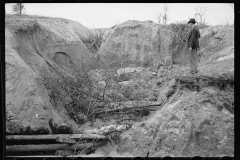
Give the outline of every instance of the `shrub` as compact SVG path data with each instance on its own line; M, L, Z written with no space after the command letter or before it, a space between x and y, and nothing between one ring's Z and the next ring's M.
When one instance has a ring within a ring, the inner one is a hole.
M90 76L90 73L88 67L83 65L78 65L73 61L71 68L67 68L60 66L54 66L44 67L39 70L39 77L36 79L38 83L44 85L49 92L50 101L53 107L58 110L65 109L69 117L79 124L82 124L89 120L90 121L105 112L105 110L110 109L110 103L114 102L115 104L119 104L121 107L122 102L132 100L140 100L148 97L148 93L146 93L144 82L138 83L134 86L128 86L124 87L118 84L119 80L130 80L131 73L121 74L125 77L116 78L116 70L110 69L105 69L101 71L102 77L101 81L104 81L104 83L100 83L96 80ZM128 114L127 110L120 113L126 115ZM94 73L94 70L90 71ZM117 113L111 113L112 115ZM104 119L105 116L102 115Z
M87 38L89 39L83 40L84 45L86 46L91 53L96 53L100 47L103 41L103 36L104 32L98 32L94 35L91 35Z
M44 85L49 92L50 101L54 108L59 110L64 108L67 112L68 116L74 120L77 123L81 124L85 122L94 118L94 114L102 109L106 109L109 105L110 102L123 101L125 97L121 96L120 89L118 84L115 80L115 71L111 71L107 69L103 72L103 79L106 84L104 87L95 80L90 76L89 67L82 65L77 65L77 63L73 61L71 68L66 68L62 66L56 66L42 67L39 71L39 77L35 79L38 83ZM100 109L98 108L100 103Z
M173 38L174 38L177 44L181 46L184 46L187 41L189 34L191 30L188 26L187 23L183 22L179 22L181 23L174 23L170 24L170 26L171 30L175 33Z
M50 100L53 106L58 109L65 108L68 114L72 119L78 123L82 123L82 122L87 120L88 115L94 110L93 104L103 99L98 95L100 95L95 88L94 84L94 80L89 76L86 70L86 67L82 66L73 65L71 69L68 69L64 67L54 66L50 66L49 68L45 67L39 70L40 76L36 79L39 83L44 85L48 89L49 93Z

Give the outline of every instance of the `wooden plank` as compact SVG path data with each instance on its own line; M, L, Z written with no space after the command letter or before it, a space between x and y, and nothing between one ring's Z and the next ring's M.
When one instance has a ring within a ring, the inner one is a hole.
M15 152L32 151L48 151L65 150L80 150L93 146L93 144L91 143L85 143L83 144L76 144L72 145L66 144L49 144L33 145L12 145L6 146L6 152Z
M66 138L64 139L104 139L107 137L95 134L50 134L48 135L7 135L6 138L7 141L22 140L55 140L59 137L63 138L62 139Z

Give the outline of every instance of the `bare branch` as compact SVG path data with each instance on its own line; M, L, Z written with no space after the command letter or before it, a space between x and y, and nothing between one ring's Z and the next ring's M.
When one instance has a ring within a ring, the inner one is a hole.
M158 23L161 23L161 20L163 24L166 25L168 20L169 20L168 13L168 8L169 10L168 6L164 6L163 11L163 13L159 12L159 15L157 16L158 20Z
M199 6L195 8L196 12L195 14L195 18L198 22L199 20L200 25L206 25L206 19L205 14L207 10L207 7L206 7Z

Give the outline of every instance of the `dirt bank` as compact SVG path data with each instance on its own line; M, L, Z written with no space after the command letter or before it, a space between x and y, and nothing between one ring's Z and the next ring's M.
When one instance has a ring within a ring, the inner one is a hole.
M68 20L56 18L39 17L29 16L17 16L7 15L5 21L5 31L6 79L6 110L12 112L16 120L24 122L32 127L41 127L41 126L49 128L48 121L51 117L58 124L68 121L74 125L77 124L64 114L64 110L61 111L54 109L50 102L47 91L44 86L39 86L34 79L38 76L38 69L44 66L52 65L65 66L67 67L71 63L71 59L77 60L81 63L85 62L89 63L91 59L91 56L82 42L82 40L86 39L92 32L81 24L80 23Z
M136 111L132 113L121 110L117 112L110 112L111 108L116 111L121 104L115 105L100 103L96 106L96 115L102 115L81 125L77 125L66 113L64 108L54 108L49 97L49 91L43 86L36 83L35 78L39 76L38 68L42 66L62 66L69 67L71 60L79 60L79 63L92 63L91 56L83 42L87 37L101 31L91 31L79 23L67 20L37 17L24 17L7 16L5 21L6 63L6 103L7 117L32 127L49 127L48 120L52 119L56 124L66 123L71 124L77 129L77 133L81 133L107 125L119 123L118 118L124 113L131 122L131 128L119 134L119 140L115 142L111 141L105 145L97 148L92 156L122 156L161 157L170 156L187 157L200 156L221 157L225 155L233 156L234 152L234 58L233 54L234 50L232 40L232 28L215 30L213 28L202 30L201 49L202 56L198 67L199 73L194 75L189 74L189 65L175 65L171 68L163 65L156 71L156 67L159 61L163 61L165 56L174 53L171 47L172 35L170 31L151 22L128 21L105 31L104 40L98 53L113 69L101 69L91 70L92 77L100 89L104 90L102 97L116 103L122 99L121 103L125 102L133 108L133 104L137 104L137 108L140 101L155 103L157 107L146 113ZM105 89L107 84L116 88ZM206 44L205 40L213 43ZM221 43L216 39L223 39ZM184 56L180 54L180 61ZM220 35L229 35L225 38ZM217 48L212 50L208 47Z

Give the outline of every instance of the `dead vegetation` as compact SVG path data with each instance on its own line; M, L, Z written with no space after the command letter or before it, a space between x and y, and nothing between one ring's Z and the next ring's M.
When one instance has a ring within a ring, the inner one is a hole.
M93 80L88 76L86 72L83 72L74 67L75 72L68 74L63 70L59 67L52 66L48 68L41 69L40 76L37 81L42 84L48 89L50 93L49 95L51 102L54 107L59 109L63 107L67 110L69 116L76 122L82 124L86 121L88 116L93 112L94 108L94 104L99 101L106 103L99 95L95 90L93 84Z
M50 74L42 71L42 82L50 92L50 95L52 103L56 108L60 108L63 105L70 114L68 115L78 123L81 119L81 124L85 123L88 121L93 122L97 118L103 121L111 120L115 119L115 124L108 128L107 127L93 130L88 132L107 136L107 140L115 144L119 144L119 136L121 132L130 128L133 122L139 121L141 117L148 116L151 111L157 110L162 104L157 102L142 101L142 96L141 98L140 93L136 93L136 97L135 101L129 97L125 96L127 95L139 90L134 89L126 90L118 84L119 77L116 77L116 71L112 70L107 70L102 71L103 79L105 83L104 85L101 85L90 76L88 72L84 72L84 75L78 74L74 71L75 74L71 75L64 75L60 70L55 68L56 69L51 69L54 74ZM95 144L99 142L95 139L87 142L92 144L92 145L82 150L74 152L76 154L87 154L91 153L93 147L96 149ZM79 99L74 98L73 94L76 94L75 97L79 97ZM82 117L76 118L78 115L82 115ZM74 88L78 88L78 90L74 91ZM86 132L83 129L82 133ZM85 119L81 118L85 116Z
M102 31L95 33L97 34L91 35L89 36L88 39L83 40L84 45L86 46L91 53L96 53L100 47L103 41L103 36L104 32L100 32Z
M183 22L179 22L170 24L169 27L171 31L172 29L173 33L173 37L172 35L173 41L172 39L171 47L172 49L177 51L182 49L186 47L187 41L191 30L185 21Z
M106 136L108 140L118 145L120 133L125 129L129 129L131 126L133 121L139 121L139 118L150 115L150 111L154 111L163 105L170 98L174 95L177 88L175 87L182 87L182 89L188 89L199 92L198 99L198 103L203 103L208 102L216 105L220 110L225 108L232 113L234 112L234 105L233 78L226 76L226 78L222 77L217 77L217 79L210 79L213 77L201 77L202 79L191 77L182 76L181 80L181 86L174 86L169 89L170 85L166 84L175 77L175 74L181 75L183 72L174 70L174 77L167 73L161 73L162 75L157 77L159 81L152 81L152 77L145 74L137 76L132 73L124 73L116 76L116 70L103 69L103 74L102 83L92 77L89 73L90 69L84 65L80 66L75 63L71 67L71 69L66 69L65 67L53 66L52 65L41 69L39 77L36 79L40 84L45 86L48 90L51 103L56 109L61 110L62 108L66 109L69 117L79 124L83 124L94 119L99 118L104 121L107 119L116 119L116 123L115 125L92 130L88 133L94 133ZM100 144L97 137L93 139L89 140L87 145L80 145L87 142L84 140L80 139L71 149L74 149L74 154L88 154L93 152ZM176 34L175 37L178 44L185 45L189 31L186 24L172 24L172 28ZM86 43L89 50L94 54L99 49L102 39L100 35L96 37L90 37ZM162 100L161 104L156 98L159 94L159 91L153 92L157 95L150 101L142 101L149 97L149 90L152 90L156 86L160 91L166 97L159 96ZM124 83L132 80L137 81L132 85L120 85L119 81ZM15 124L7 128L18 130L19 129ZM72 142L65 139L58 139L58 142ZM147 84L155 82L155 86ZM207 87L214 87L213 90L206 88ZM10 115L9 121L13 120ZM79 147L80 151L75 149ZM166 87L166 91L162 87ZM221 40L223 36L218 39ZM222 35L224 36L226 32Z
M117 121L120 122L122 118L129 118L129 116L134 116L133 121L144 115L148 112L152 109L149 104L140 105L133 105L136 107L128 107L125 102L134 100L127 96L127 95L131 94L133 90L131 90L121 87L118 83L118 79L116 76L114 71L106 70L103 75L104 84L99 84L98 81L91 77L89 73L84 66L77 67L77 65L73 65L71 70L72 72L66 70L62 67L50 66L49 69L45 68L40 71L40 75L37 79L38 82L43 85L47 88L49 92L49 96L52 104L56 109L64 108L68 114L76 123L81 124L91 121L96 118L100 118L105 119L109 116L117 118ZM139 101L141 100L140 93L137 95L139 99L133 99Z

